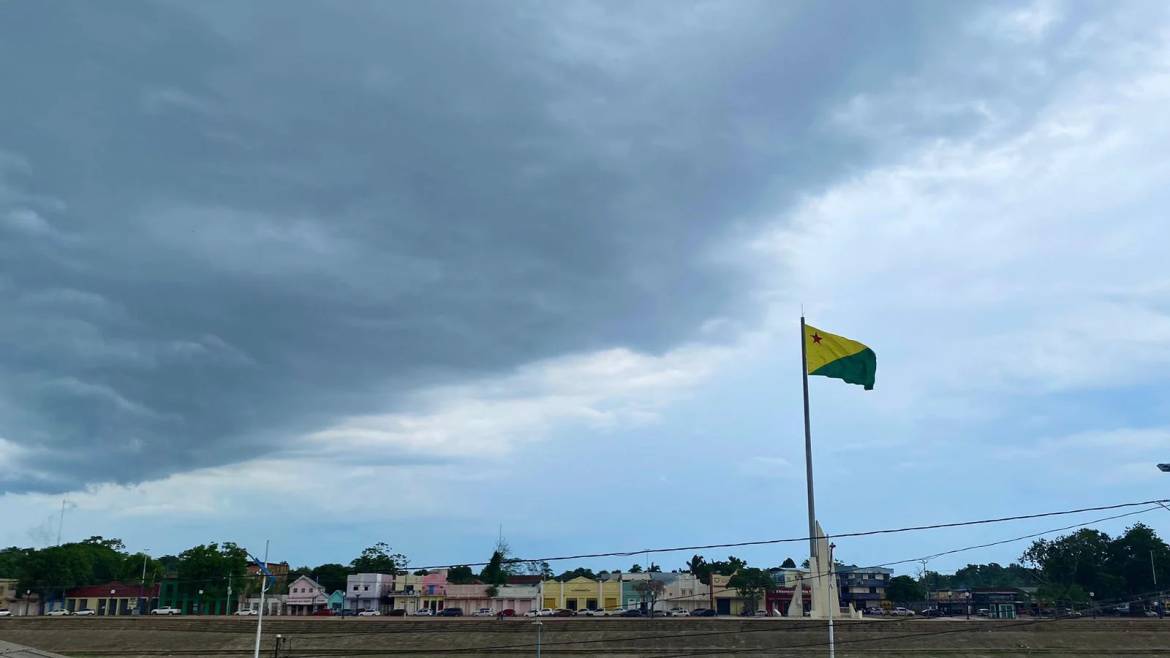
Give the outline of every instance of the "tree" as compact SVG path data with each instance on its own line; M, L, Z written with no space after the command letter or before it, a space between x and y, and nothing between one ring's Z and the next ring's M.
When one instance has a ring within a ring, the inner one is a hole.
M479 576L481 581L492 586L497 586L505 584L509 575L504 565L505 556L498 550L493 552L488 564L482 568Z
M596 580L597 578L596 574L590 569L580 567L572 570L568 570L557 576L556 580L563 582L574 578L583 577L590 579Z
M1032 564L1038 568L1043 584L1077 585L1088 591L1094 591L1099 598L1113 598L1125 595L1125 586L1121 577L1107 570L1111 557L1111 538L1105 533L1091 529L1081 529L1074 533L1051 540L1041 539L1036 541L1026 550L1021 559L1025 564Z
M650 611L652 615L656 603L665 590L665 585L662 581L651 579L636 582L633 587L634 591L638 594L642 604Z
M355 573L380 573L396 575L402 575L406 573L405 567L408 563L406 556L400 553L391 553L391 547L384 542L379 542L373 546L364 549L359 557L355 558L350 565L350 569Z
M554 574L549 564L543 561L529 561L524 564L525 572L529 575L539 575L544 580L548 580L552 578Z
M790 569L796 568L796 564L793 559L790 557L785 559L783 563L781 564L781 568L785 568Z
M447 582L453 584L471 584L477 581L475 575L469 566L463 565L449 567L447 574Z
M922 601L925 597L925 593L921 585L914 579L909 576L897 576L892 579L886 589L886 597L893 602L904 604L913 601Z
M758 607L760 601L775 584L770 574L760 568L741 568L728 580L728 585L736 589L743 602L744 609L747 614L754 614Z
M213 543L192 547L179 554L176 565L179 582L179 591L193 597L198 596L198 591L202 589L206 598L217 598L226 595L229 576L237 583L236 591L250 589L245 577L249 560L246 551L232 542L224 542L223 544Z
M652 561L647 569L647 573L661 573L661 567Z
M313 579L317 582L328 592L340 590L344 591L346 587L347 577L350 573L349 569L343 565L335 563L326 563L313 568L311 572Z
M695 554L687 563L686 570L700 579L700 581L705 581L706 577L709 573L705 559L700 554Z
M642 573L643 569L640 565L635 563L631 567L629 570L630 573Z
M418 576L425 576L429 574L430 572L426 569L420 569L413 572L413 575Z

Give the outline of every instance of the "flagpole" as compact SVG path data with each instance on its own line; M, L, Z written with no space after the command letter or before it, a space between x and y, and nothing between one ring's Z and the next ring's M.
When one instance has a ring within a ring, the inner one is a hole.
M816 526L812 460L811 436L809 406L807 363L807 340L805 334L805 319L802 313L800 320L803 390L803 400L807 493L810 557L816 557Z

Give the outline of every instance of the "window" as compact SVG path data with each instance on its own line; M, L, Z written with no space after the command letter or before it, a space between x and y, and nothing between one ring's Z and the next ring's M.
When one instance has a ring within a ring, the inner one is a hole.
M369 590L368 585L364 586L363 587L363 591L367 591Z
M356 585L353 586L353 591L358 591L358 586Z
M586 609L593 610L597 609L597 599L593 598L587 598L586 601Z

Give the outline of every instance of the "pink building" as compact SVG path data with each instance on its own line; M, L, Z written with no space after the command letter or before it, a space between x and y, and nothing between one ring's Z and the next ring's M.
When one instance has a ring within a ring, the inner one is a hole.
M286 603L290 615L309 615L328 606L329 595L322 586L308 576L301 576L289 585Z
M516 615L522 615L536 607L539 597L539 587L532 585L504 585L497 588L496 596L488 597L488 585L474 584L461 585L449 584L446 588L446 597L445 606L449 608L456 607L461 608L465 615L471 615L482 609L489 609L494 613L507 609L513 609Z

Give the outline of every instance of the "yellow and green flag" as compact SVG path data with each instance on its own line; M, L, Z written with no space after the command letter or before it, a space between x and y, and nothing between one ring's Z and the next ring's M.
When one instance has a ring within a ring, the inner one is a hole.
M841 379L848 383L863 385L865 390L873 390L876 371L876 355L871 349L859 342L820 330L810 325L804 324L807 374Z

